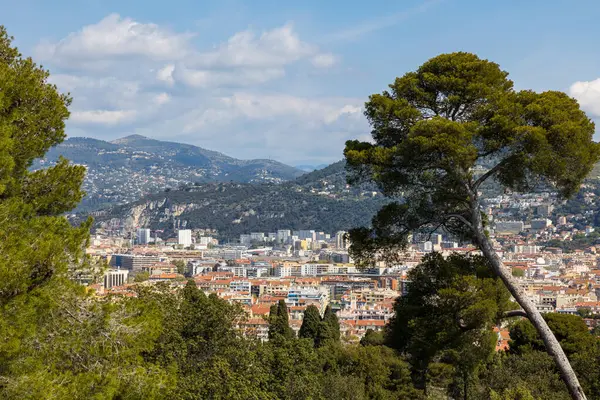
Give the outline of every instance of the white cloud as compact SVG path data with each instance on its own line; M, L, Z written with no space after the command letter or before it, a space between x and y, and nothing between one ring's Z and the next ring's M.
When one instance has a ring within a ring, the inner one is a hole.
M190 34L181 34L173 33L152 23L140 23L128 18L123 18L117 14L111 14L96 24L85 26L80 31L72 33L63 39L55 43L48 42L39 44L36 50L37 56L45 60L50 60L55 63L66 65L75 61L103 60L107 58L130 56L146 57L151 59L166 60L179 59L185 56L190 50L189 44Z
M111 126L124 122L130 122L135 118L136 112L133 110L120 110L116 111L100 110L88 110L84 111L75 111L71 113L70 120L72 122L83 124L95 124Z
M307 57L318 54L317 47L301 41L291 24L287 24L279 28L264 32L259 36L250 30L240 32L231 37L227 42L219 46L215 51L200 53L192 60L196 66L209 67L266 67L283 66Z
M181 133L178 140L188 142L193 141L199 145L215 149L239 158L270 157L292 164L306 162L322 163L341 159L345 141L352 138L363 137L368 131L366 120L362 117L361 100L349 98L321 98L317 99L280 94L264 94L248 92L238 92L228 96L215 98L162 125L154 126L152 132L161 132L169 127L178 126Z
M191 87L198 88L229 86L249 86L264 83L281 77L285 75L285 71L281 68L252 68L221 70L215 70L205 69L201 70L193 69L189 69L184 65L179 65L174 70L172 77L173 79Z
M351 104L343 104L347 100L329 99L323 99L317 100L287 95L259 95L247 93L237 93L228 98L222 99L222 103L230 107L239 114L250 119L265 119L283 116L294 116L304 118L309 117L322 123L330 124L338 120L341 115L348 114L353 114L362 110L358 106Z
M583 110L591 114L595 117L600 117L600 78L592 81L580 81L573 83L569 89L569 94L573 97L578 100Z
M294 81L306 69L325 69L339 62L337 56L302 39L291 24L263 31L244 30L208 50L197 47L190 39L191 35L174 32L152 23L142 23L113 14L58 41L37 46L45 62L55 72L50 79L63 92L70 92L74 98L71 117L67 124L67 133L110 139L132 133L138 133L161 139L177 140L194 144L242 158L271 157L290 163L311 160L320 163L339 159L344 141L367 131L361 112L362 99L310 96L316 90L322 93L327 82L324 74L309 74L305 86ZM302 96L295 94L293 90L301 91Z
M165 104L169 102L171 99L170 95L164 92L154 96L154 102L159 105Z
M161 81L165 82L170 86L172 86L174 82L173 75L174 69L175 71L175 65L171 64L168 64L157 72L156 78Z
M329 124L336 121L341 117L345 115L355 115L363 113L361 107L356 106L348 104L341 108L328 113L324 116L324 121Z
M325 68L333 66L336 62L336 58L333 54L327 53L323 53L325 54L319 54L313 57L311 61L314 66L320 68Z
M285 73L284 67L291 64L308 58L315 67L324 68L335 64L335 56L329 53L320 53L318 48L301 40L290 23L278 28L263 32L260 36L249 30L243 31L234 35L226 42L218 46L216 50L205 52L198 52L187 58L176 66L161 71L159 78L166 81L172 80L197 88L214 87L224 85L246 86L259 84L283 77Z

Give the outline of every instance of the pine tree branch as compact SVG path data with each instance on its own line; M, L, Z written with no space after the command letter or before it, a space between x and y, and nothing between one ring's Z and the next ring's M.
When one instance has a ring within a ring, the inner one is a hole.
M446 220L451 218L455 218L458 219L466 225L472 230L473 230L473 225L463 216L459 214L450 214L446 216Z
M477 190L477 188L491 176L497 172L503 167L503 163L500 163L495 166L479 177L475 182L473 186L473 190Z

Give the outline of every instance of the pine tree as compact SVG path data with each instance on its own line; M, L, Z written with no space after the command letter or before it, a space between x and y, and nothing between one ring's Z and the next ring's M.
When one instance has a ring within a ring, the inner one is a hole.
M151 347L157 330L151 312L132 311L136 301L106 304L90 299L79 286L69 279L78 275L89 264L84 251L88 242L91 219L79 226L72 226L64 214L76 206L85 194L81 189L86 167L72 165L62 158L53 166L35 171L29 170L35 159L43 157L48 150L65 140L64 130L71 98L58 92L57 88L48 82L49 73L30 59L21 56L4 28L0 26L0 255L0 398L52 397L57 398L150 398L156 385L165 387L165 374L147 367L138 355ZM122 375L123 370L132 371L126 376Z
M269 317L269 323L273 325L277 318L277 316L278 304L273 304L270 306Z
M52 289L65 283L72 268L82 265L85 259L83 251L88 239L91 220L78 227L72 227L62 214L75 206L84 194L80 189L85 172L85 167L69 165L63 158L53 167L32 172L28 170L35 158L42 157L49 148L63 141L65 120L69 115L67 108L71 101L69 96L58 93L56 87L47 82L49 74L30 59L22 58L17 49L11 46L12 38L8 36L4 27L0 26L0 255L0 338L0 364L6 365L14 357L18 356L27 334L32 333L38 317L42 317L50 304L54 304Z
M340 340L340 329L339 322L337 318L330 305L328 305L325 311L322 319L319 325L317 336L315 343L316 347L320 347L324 346L328 342L334 341L336 342Z
M562 92L552 91L537 93L527 90L518 91L497 64L465 52L440 55L429 60L416 70L396 79L388 91L370 96L364 110L372 128L373 142L348 141L344 152L350 173L349 183L375 182L384 195L393 199L374 216L371 227L350 231L351 252L358 264L372 263L374 257L393 262L408 242L408 236L414 231L431 232L442 229L476 245L522 308L542 339L548 352L553 356L573 399L586 399L581 386L563 350L539 311L499 257L487 232L487 222L481 210L481 186L494 181L510 191L525 192L541 186L550 187L565 199L572 196L600 158L600 145L593 140L595 127L573 98ZM490 166L484 174L476 170L483 164Z

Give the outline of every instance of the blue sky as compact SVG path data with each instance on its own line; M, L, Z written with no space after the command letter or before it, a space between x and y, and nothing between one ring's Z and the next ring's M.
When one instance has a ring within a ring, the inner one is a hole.
M58 88L74 96L67 132L69 136L87 136L109 140L135 133L159 139L190 143L240 158L272 158L294 165L327 163L341 159L345 139L369 137L369 129L361 110L369 94L382 91L394 78L414 69L428 59L442 52L469 51L498 63L509 72L517 88L564 90L576 98L591 118L600 120L600 53L598 49L600 2L591 0L499 1L440 0L420 1L293 1L91 0L30 0L3 1L1 23L6 26L21 51L48 67Z

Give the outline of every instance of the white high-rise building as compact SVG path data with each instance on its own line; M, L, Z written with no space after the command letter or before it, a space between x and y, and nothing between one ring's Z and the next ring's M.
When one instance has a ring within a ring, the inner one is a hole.
M178 244L186 247L191 246L192 242L191 230L187 229L182 229L178 230Z
M144 228L138 228L136 234L136 239L137 244L144 245L148 244L150 242L151 234L150 229Z
M252 242L252 238L250 234L241 234L240 237L240 244L246 246L250 246L251 242Z
M117 286L122 286L127 282L129 271L125 269L124 270L118 269L112 269L105 272L104 277L104 287L107 289Z
M264 233L262 232L251 232L250 235L252 241L255 242L264 242L266 238Z
M198 239L197 243L201 245L207 245L213 243L213 238L211 237L207 237L203 236Z

